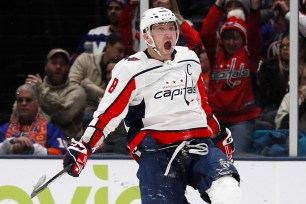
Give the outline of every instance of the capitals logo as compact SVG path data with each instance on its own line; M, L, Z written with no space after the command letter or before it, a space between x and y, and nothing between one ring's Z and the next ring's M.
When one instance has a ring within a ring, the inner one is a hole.
M233 58L231 64L232 65L227 65L226 70L223 69L223 71L217 71L213 72L211 76L211 80L215 80L217 83L221 80L226 80L229 87L233 88L236 86L241 84L241 80L237 80L242 78L246 78L250 76L250 70L246 69L245 70L245 65L241 63L238 70L235 70L236 64L236 58ZM224 67L219 67L222 68Z
M173 80L165 81L165 85L161 88L164 90L157 91L154 95L154 99L155 99L167 98L172 101L176 97L183 96L185 101L188 106L194 99L188 100L187 99L187 94L195 94L196 92L196 88L195 84L191 78L192 72L190 72L191 65L189 63L186 68L184 79L183 77L176 80ZM188 81L192 83L188 87Z

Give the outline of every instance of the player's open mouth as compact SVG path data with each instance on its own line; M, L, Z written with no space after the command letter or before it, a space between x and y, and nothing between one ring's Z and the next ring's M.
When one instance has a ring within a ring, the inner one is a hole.
M164 43L164 49L169 50L171 49L172 45L173 44L169 41L168 41Z

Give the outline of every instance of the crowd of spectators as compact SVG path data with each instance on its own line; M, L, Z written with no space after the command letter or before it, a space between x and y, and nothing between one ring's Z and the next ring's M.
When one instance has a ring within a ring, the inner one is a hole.
M255 140L261 137L262 130L275 131L282 129L289 130L288 122L289 108L288 100L289 94L289 72L299 67L289 67L290 52L289 47L290 0L223 0L191 1L169 0L149 0L149 7L165 7L173 11L178 20L180 35L177 45L186 46L198 55L200 61L209 102L221 125L229 128L234 138L236 146L235 156L240 156L252 154L263 154L262 151L254 151ZM83 36L72 55L62 48L54 48L47 54L45 66L45 77L35 73L29 73L24 84L19 87L16 94L16 100L12 108L11 121L0 127L0 154L17 154L22 153L31 154L63 154L62 148L70 143L71 138L78 140L91 120L100 100L103 96L111 76L111 71L119 60L129 57L139 50L140 28L139 21L141 0L106 0L109 25L104 25L90 30ZM299 3L299 55L298 60L301 65L300 74L299 102L300 108L299 116L300 131L306 134L305 125L305 82L306 36L306 2L302 0ZM114 131L99 152L119 153L128 154L128 150L125 144L125 129L123 121L118 129ZM29 121L20 113L28 107L33 106L33 113ZM43 123L47 130L36 130L34 126ZM41 132L44 136L44 141L39 141L38 136ZM62 144L51 142L59 137ZM25 130L29 125L32 131Z

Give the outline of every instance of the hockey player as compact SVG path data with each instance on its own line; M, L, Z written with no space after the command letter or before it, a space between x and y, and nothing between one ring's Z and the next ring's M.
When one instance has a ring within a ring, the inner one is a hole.
M231 162L233 150L230 132L225 128L221 130L218 122L207 104L199 59L194 52L185 47L175 46L179 35L178 27L175 15L170 10L160 7L149 9L143 13L140 25L143 37L148 46L146 50L137 53L117 63L113 71L111 80L106 89L105 94L94 114L94 118L90 123L80 141L73 141L64 158L64 167L73 163L73 167L67 172L71 175L77 177L85 166L88 158L95 150L101 146L107 135L115 129L123 118L128 131L127 140L131 154L139 164L138 175L142 204L155 204L159 203L176 204L184 204L188 203L184 194L187 184L198 190L204 200L213 204L241 204L241 191L239 185L239 174Z

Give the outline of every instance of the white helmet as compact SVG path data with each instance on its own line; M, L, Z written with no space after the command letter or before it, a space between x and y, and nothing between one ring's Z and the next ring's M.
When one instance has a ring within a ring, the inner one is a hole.
M175 45L177 41L179 36L179 28L177 23L177 19L175 15L171 10L162 7L158 7L150 9L149 9L144 12L143 12L140 24L141 34L143 35L144 32L147 33L154 43L150 44L146 41L145 41L147 45L152 46L154 50L158 52L158 54L160 54L156 49L155 43L152 37L151 30L153 25L157 24L162 23L174 22L176 27L177 33L177 38L175 43Z

